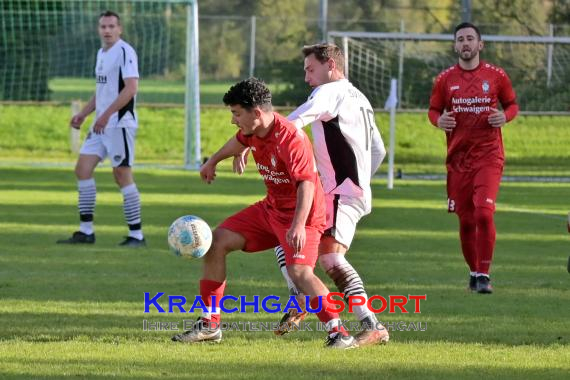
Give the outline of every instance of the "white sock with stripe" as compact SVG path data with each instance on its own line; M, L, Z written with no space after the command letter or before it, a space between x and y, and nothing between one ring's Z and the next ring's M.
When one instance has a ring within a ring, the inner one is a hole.
M346 259L343 254L335 253L330 253L319 255L319 263L323 269L334 282L340 292L344 294L345 301L348 302L348 297L353 296L359 296L364 297L365 301L364 305L360 306L354 306L353 309L359 321L367 319L373 323L377 322L375 314L368 309L367 305L368 297L364 289L363 282L358 273Z
M285 257L285 250L280 246L274 247L274 249L277 260L279 266L283 276L286 280L290 295L298 295L299 291L289 276L287 271Z
M94 178L89 178L91 179L77 181L78 191L78 205L80 220L79 232L80 231L88 235L94 234L94 228L93 223L95 203L96 203L96 187Z
M144 238L142 231L141 212L140 195L135 183L133 183L120 189L123 195L123 200L124 216L129 228L129 232L128 236L141 240Z

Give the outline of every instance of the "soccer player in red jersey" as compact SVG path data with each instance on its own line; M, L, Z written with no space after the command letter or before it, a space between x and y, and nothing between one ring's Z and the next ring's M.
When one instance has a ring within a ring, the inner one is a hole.
M445 131L447 139L447 157L446 161L447 173L448 211L458 214L461 245L464 257L470 269L469 289L482 293L492 293L489 275L495 243L494 211L505 159L502 139L501 128L516 116L519 108L516 102L516 96L509 78L503 69L481 60L479 55L484 46L478 27L469 23L462 23L455 28L454 39L454 46L459 58L458 63L439 74L435 81L432 92L428 117L433 125ZM502 111L497 108L500 102Z
M313 89L308 100L286 117L300 129L311 123L314 153L325 196L327 222L319 247L319 263L327 275L332 279L347 303L350 297L356 296L368 300L363 280L357 271L346 258L355 234L357 223L372 210L372 200L371 179L381 163L386 153L380 133L376 125L372 106L364 94L348 81L344 74L345 55L338 46L326 43L303 46L305 80ZM354 306L354 314L360 322L361 330L355 337L359 346L388 343L389 333L366 304ZM289 325L303 320L307 313L298 313L293 309L282 316L281 327L274 333L281 335L290 331ZM282 247L275 247L276 257L291 294L300 294L288 275ZM239 158L234 163L235 172L241 173L246 163Z
M240 130L202 166L200 173L203 180L210 184L215 178L217 164L224 159L235 156L247 147L251 149L258 171L264 179L268 195L262 200L229 217L214 230L212 246L204 258L203 278L200 282L200 293L209 312L203 314L192 330L172 337L176 341L188 342L221 341L222 332L219 326L220 316L219 301L223 296L226 277L226 255L232 251L259 252L280 245L285 249L285 257L288 274L299 289L310 298L310 305L314 310L321 301L321 311L316 313L319 320L325 323L329 333L325 346L333 348L351 348L356 346L356 341L340 324L339 314L325 310L329 304L326 298L330 291L313 272L318 256L318 247L325 225L325 210L324 193L318 176L309 138L284 117L272 111L271 93L263 82L253 77L235 84L224 96L223 102L230 107L233 122ZM214 304L211 296L216 296Z

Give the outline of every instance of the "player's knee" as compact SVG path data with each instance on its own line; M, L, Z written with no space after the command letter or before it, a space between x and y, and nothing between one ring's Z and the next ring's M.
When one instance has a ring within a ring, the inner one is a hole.
M493 210L483 207L477 207L474 213L474 217L476 225L479 226L488 226L493 224Z
M129 167L119 167L113 169L113 173L115 181L120 188L124 187L133 183L132 173Z
M292 264L287 266L287 271L289 276L295 285L299 286L306 282L308 278L312 278L314 275L312 266L306 265Z
M217 228L213 231L212 240L212 244L210 249L207 255L219 255L224 256L233 251L242 249L243 247L238 239L239 235L233 232L223 228Z
M114 173L114 179L116 184L120 187L124 187L123 184L124 181L123 180L118 173Z
M322 269L327 273L335 267L341 266L347 262L343 254L332 253L325 254L319 255L319 263Z
M78 180L84 180L89 179L92 177L93 171L89 168L85 166L78 163L75 168L74 173L75 171L75 175Z
M302 277L303 272L302 267L301 269L299 265L289 265L285 268L287 268L287 272L292 281L295 283Z
M476 222L473 214L469 213L470 214L465 214L459 215L459 219L460 227L461 230L466 231L475 230L476 228Z
M74 171L75 175L78 180L83 180L84 178L82 177L84 177L82 169L78 166L76 166Z

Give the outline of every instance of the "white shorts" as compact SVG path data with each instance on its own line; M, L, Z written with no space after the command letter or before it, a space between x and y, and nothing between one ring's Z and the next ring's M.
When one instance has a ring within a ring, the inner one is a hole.
M127 166L132 166L134 162L136 128L105 128L104 134L96 134L90 130L80 150L80 154L87 155L97 155L103 160L109 156L112 167Z
M363 198L336 194L325 194L326 210L326 226L323 236L331 236L338 242L349 248L354 237L357 223L365 215L369 213Z

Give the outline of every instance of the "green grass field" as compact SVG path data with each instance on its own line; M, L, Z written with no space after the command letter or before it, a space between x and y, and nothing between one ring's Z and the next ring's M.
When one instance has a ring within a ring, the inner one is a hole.
M140 83L137 99L141 104L148 103L157 103L184 104L185 98L185 82L172 80L144 78ZM51 92L51 100L58 102L70 102L74 100L88 101L94 93L94 80L90 78L66 78L54 78L49 81L49 88ZM201 104L212 105L218 105L222 103L222 98L225 93L234 82L230 81L222 82L202 81L200 84L200 98ZM269 87L274 94L281 89L283 85L279 84L271 84Z
M5 162L68 163L75 161L76 155L70 153L69 132L70 107L38 105L20 106L0 104L0 160ZM505 175L550 176L570 176L570 130L567 117L520 116L503 128L507 162ZM140 127L137 138L136 162L140 163L168 165L182 165L184 153L184 112L182 108L159 108L139 107ZM444 134L430 125L425 114L402 113L397 115L397 126L395 160L396 167L407 173L444 173L445 149ZM202 108L201 116L202 156L210 156L237 130L230 123L230 113L226 108ZM389 141L389 121L387 113L377 113L377 121L386 145ZM82 132L84 136L91 122L89 118ZM382 165L381 171L386 171L386 165ZM281 109L285 114L291 110Z
M123 379L223 379L305 378L372 379L567 379L570 368L570 326L568 316L570 301L570 276L566 271L570 242L565 225L570 184L503 183L496 216L498 234L493 273L495 294L489 296L466 293L467 270L459 250L456 218L446 213L443 181L397 181L395 190L385 190L385 181L374 181L374 212L361 222L349 258L364 278L369 294L393 295L426 294L420 314L381 314L379 320L427 323L427 331L392 331L390 345L339 352L322 349L324 333L304 331L277 338L270 332L227 332L221 345L187 345L170 342L171 331L143 331L143 320L180 322L192 319L197 315L144 313L144 292L183 295L192 300L198 291L201 261L186 261L169 254L166 245L167 226L181 214L199 214L215 227L226 216L261 197L264 189L251 165L243 178L232 175L226 165L212 186L203 185L195 172L137 168L136 179L142 194L144 229L150 246L144 250L124 250L116 246L126 231L122 217L121 196L111 179L109 167L97 171L98 201L96 212L97 245L86 247L55 246L54 241L69 234L77 227L75 181L71 168L42 168L4 163L0 170L0 379L118 378ZM229 256L227 295L286 295L287 291L271 251L256 255L234 254ZM251 313L223 315L225 322L278 321L280 314Z
M421 314L381 315L381 321L427 323L427 331L393 331L390 345L343 352L332 352L322 349L323 332L301 332L278 339L270 332L227 331L221 346L188 346L169 342L172 333L143 331L143 320L154 322L179 322L195 319L195 315L143 313L144 292L183 295L190 299L197 294L201 263L176 259L166 249L166 227L181 214L201 215L214 227L228 215L261 197L264 189L251 165L243 178L230 174L227 164L213 187L201 184L195 172L159 169L155 165L179 166L183 163L184 109L139 107L141 126L137 139L136 162L150 166L136 167L137 182L142 194L144 226L149 244L148 250L130 251L115 247L125 233L120 198L107 165L98 170L97 243L94 247L60 247L53 243L77 228L75 181L71 166L77 157L69 151L69 106L0 106L0 378L17 379L39 378L54 379L75 377L140 379L163 378L274 378L285 372L299 378L376 378L477 379L566 378L570 370L568 307L570 300L570 278L565 269L570 239L565 229L570 183L503 183L496 218L498 233L494 277L496 293L488 297L466 293L467 271L459 250L456 218L445 213L445 184L441 181L397 180L395 190L387 191L383 180L374 181L375 211L362 221L349 258L365 279L369 294L393 295L426 294ZM520 117L503 129L507 158L506 175L545 176L570 176L570 131L567 117ZM396 167L407 173L444 173L444 135L430 126L424 114L398 114ZM272 252L256 255L230 255L227 295L287 295ZM202 155L209 156L235 131L226 108L204 108L202 112ZM224 316L227 322L274 322L280 315L246 313ZM388 115L377 114L377 122L387 145L388 141ZM81 89L81 83L61 83L58 92ZM221 88L203 88L217 97ZM182 92L174 86L168 92Z

